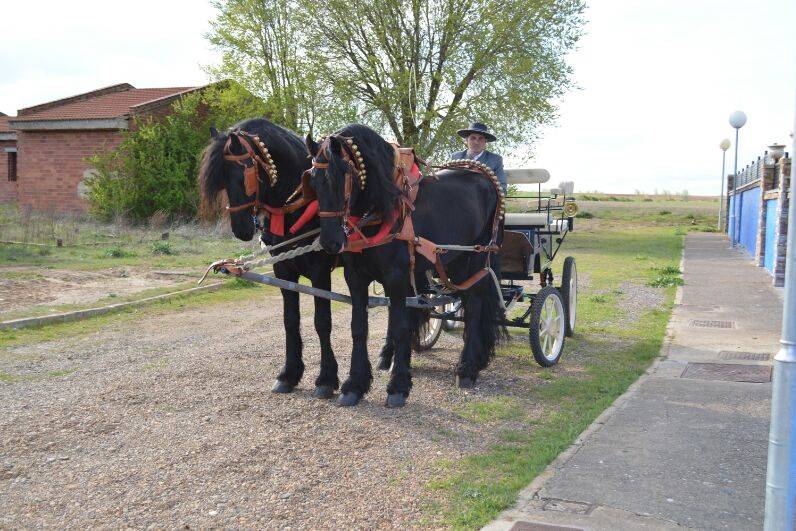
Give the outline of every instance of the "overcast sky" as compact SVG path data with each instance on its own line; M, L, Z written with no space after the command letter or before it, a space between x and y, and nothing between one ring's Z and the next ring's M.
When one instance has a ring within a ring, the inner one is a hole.
M559 123L544 130L530 165L549 168L553 181L575 180L577 190L620 192L687 189L691 194L714 194L718 192L721 166L720 140L728 136L734 143L734 133L727 120L732 110L741 109L750 117L739 138L739 166L744 166L773 142L791 143L796 97L796 2L789 0L593 0L588 2L586 34L569 58L578 87L561 99ZM4 2L0 47L0 111L13 115L21 108L124 81L138 87L190 86L208 82L201 67L217 60L203 36L214 13L208 2L200 1L140 0L136 3L76 1ZM734 146L727 154L728 172L732 169ZM512 154L502 153L511 167Z

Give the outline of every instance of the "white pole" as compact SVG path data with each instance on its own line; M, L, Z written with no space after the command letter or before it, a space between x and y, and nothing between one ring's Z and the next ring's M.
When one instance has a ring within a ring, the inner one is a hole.
M781 338L781 347L774 360L771 418L771 426L769 439L764 530L770 531L793 530L796 520L796 437L794 433L796 429L796 202L794 198L794 169L791 165L790 190L788 197L789 204L782 333ZM796 138L794 138L792 153L796 153Z

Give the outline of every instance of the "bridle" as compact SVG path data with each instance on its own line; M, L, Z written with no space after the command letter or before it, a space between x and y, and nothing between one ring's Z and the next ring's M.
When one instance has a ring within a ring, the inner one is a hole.
M252 201L233 207L227 206L227 209L231 214L252 207L252 215L256 217L260 210L267 205L260 200L260 186L262 182L259 171L261 167L269 177L270 186L274 187L278 180L277 169L272 157L264 143L257 136L247 132L238 130L230 133L223 150L225 160L236 162L244 168L244 188L247 196L255 196ZM246 152L239 155L233 154L231 150L231 143L234 136Z
M353 138L348 137L332 136L336 139L341 141L342 151L342 158L345 160L349 167L345 174L343 195L344 203L343 210L335 211L327 211L319 210L318 215L321 218L337 218L343 221L345 230L345 221L349 217L351 206L351 198L353 187L353 180L355 176L358 181L360 186L360 190L364 190L366 185L367 173L362 155L358 147L354 142ZM317 155L329 149L331 137L325 137L321 142L316 155L312 161L312 167L319 169L328 170L330 162L318 162Z

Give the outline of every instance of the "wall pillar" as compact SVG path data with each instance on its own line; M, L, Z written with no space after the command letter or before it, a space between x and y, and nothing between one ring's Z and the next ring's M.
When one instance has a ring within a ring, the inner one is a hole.
M791 159L787 157L783 157L777 165L779 190L779 196L777 206L777 216L775 232L775 254L773 274L774 278L774 285L778 287L784 286L785 274L785 263L787 248L788 215L789 199L788 193L790 184L791 174Z

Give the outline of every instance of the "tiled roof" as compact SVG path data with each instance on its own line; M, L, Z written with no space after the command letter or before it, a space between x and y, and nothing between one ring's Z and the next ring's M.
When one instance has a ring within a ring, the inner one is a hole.
M9 117L1 113L0 114L0 133L5 132L9 132L13 130L9 127L8 120L14 117Z
M80 101L76 101L44 109L38 112L27 113L13 118L14 122L57 120L76 120L109 119L119 118L129 114L131 107L194 89L196 87L172 87L170 88L159 88L131 89L93 97Z

